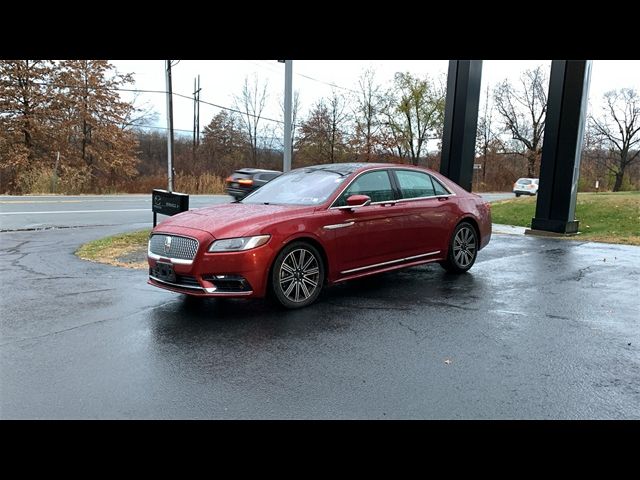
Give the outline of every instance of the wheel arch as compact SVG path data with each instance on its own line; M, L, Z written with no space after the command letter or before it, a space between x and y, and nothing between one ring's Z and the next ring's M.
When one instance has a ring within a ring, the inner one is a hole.
M325 249L319 241L311 236L304 235L302 236L294 237L289 239L281 245L279 249L275 252L267 273L267 291L270 291L271 284L274 265L277 258L284 248L285 248L292 243L297 242L302 242L310 244L317 249L320 254L323 263L324 273L323 284L326 284L329 278L329 264L327 255Z
M479 225L477 221L474 217L470 216L466 216L459 219L459 221L455 224L453 232L458 225L459 225L464 222L470 223L474 229L476 233L479 245L481 243L481 239L482 239L480 230Z

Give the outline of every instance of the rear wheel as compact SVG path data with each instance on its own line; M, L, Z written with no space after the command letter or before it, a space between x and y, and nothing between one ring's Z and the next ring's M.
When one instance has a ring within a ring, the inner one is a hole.
M469 270L476 260L479 243L477 233L474 227L469 222L462 222L455 228L450 242L448 256L446 261L440 263L443 268L451 273L463 273Z
M516 198L517 197L520 197L521 194L519 193L515 193Z
M282 250L278 255L274 263L271 278L271 288L274 298L283 306L291 309L304 307L314 302L321 292L324 276L324 267L321 255L315 247L305 242L293 242Z

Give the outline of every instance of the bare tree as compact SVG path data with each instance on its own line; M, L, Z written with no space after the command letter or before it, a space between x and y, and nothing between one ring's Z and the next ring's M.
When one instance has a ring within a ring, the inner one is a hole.
M380 141L377 137L380 130L381 124L380 116L384 105L384 99L380 85L375 82L375 70L364 70L358 81L359 90L357 94L356 106L354 114L355 124L355 136L358 146L359 154L364 155L365 161L370 162L372 159L372 155L375 145Z
M506 79L495 88L494 95L497 109L505 123L505 130L510 133L512 137L521 148L518 153L527 159L527 177L535 177L541 154L547 106L548 79L545 70L541 65L533 69L525 71L520 78L520 85L516 88Z
M240 96L234 96L235 105L236 109L242 112L241 117L243 127L249 139L250 147L251 159L254 166L258 167L258 142L260 122L267 98L267 81L261 87L257 75L255 75L252 84L246 76Z
M151 125L157 121L159 117L159 113L154 108L149 101L141 101L141 92L135 92L131 101L129 102L132 108L125 113L122 119L120 127L122 130L133 129L138 129L142 127L146 127Z
M345 144L344 140L347 132L346 124L348 120L349 116L346 110L346 99L344 95L338 94L336 90L332 88L332 94L328 101L329 135L329 158L331 163L336 162L337 150L344 151Z
M590 122L596 137L613 155L604 159L606 167L615 177L613 191L619 191L622 185L625 171L630 165L640 159L640 98L636 89L625 88L618 90L613 90L604 94L603 116L600 120L590 116Z
M445 92L436 84L427 78L423 79L417 78L409 73L397 72L394 78L394 90L387 95L389 103L386 108L386 125L390 132L390 136L398 142L397 151L410 157L412 164L418 165L424 148L429 140L439 138L438 134L442 129L444 113Z
M484 183L486 179L487 165L488 158L495 153L500 142L494 130L493 118L494 116L494 105L490 101L489 86L487 86L484 106L481 115L479 115L476 139L476 144L477 154L482 157L482 180Z

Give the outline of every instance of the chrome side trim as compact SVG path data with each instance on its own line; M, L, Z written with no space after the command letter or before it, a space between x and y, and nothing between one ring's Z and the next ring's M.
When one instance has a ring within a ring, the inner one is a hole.
M330 230L348 227L354 225L355 221L350 221L352 222L347 222L338 224L326 225L322 227L325 229Z
M193 262L193 260L178 259L174 258L167 257L163 257L159 255L152 253L148 246L148 257L152 259L157 261L163 258L166 259L170 260L172 263L184 265L191 265Z
M357 268L339 272L342 274L346 274L368 269L393 264L416 259L435 255L441 252L439 251L435 251L429 253L403 258L386 262L379 263Z
M414 201L429 199L436 198L447 198L451 196L456 196L455 192L450 194L438 195L423 197L419 197L400 199L396 201L399 203L404 203Z
M149 275L149 278L153 279L153 280L158 282L164 284L180 288L184 288L198 290L204 290L203 287L199 287L183 285L177 284L170 282L165 281L151 275Z

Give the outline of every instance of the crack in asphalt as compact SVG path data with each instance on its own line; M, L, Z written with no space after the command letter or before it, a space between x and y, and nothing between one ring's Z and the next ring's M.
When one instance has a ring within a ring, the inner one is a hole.
M31 240L27 240L21 242L14 246L5 248L0 248L0 252L4 252L3 253L8 255L15 254L20 254L20 248L29 243L30 241Z
M99 289L85 291L73 292L71 292L57 295L60 297L67 296L72 296L84 294L89 293L96 293L98 292L113 291L117 289L113 288L108 288L106 289Z
M591 268L591 266L587 266L578 270L577 276L573 279L576 281L580 281L585 275L585 272Z
M418 338L419 338L419 332L413 328L399 320L397 320L397 323L410 331Z
M341 305L331 302L322 302L339 308L354 310L364 310L362 309L371 310L393 310L410 311L414 309L407 307L401 307L383 306L385 307L367 306Z

